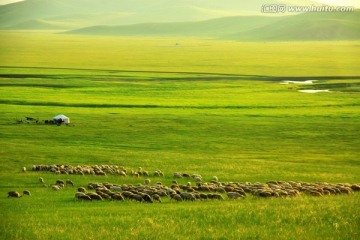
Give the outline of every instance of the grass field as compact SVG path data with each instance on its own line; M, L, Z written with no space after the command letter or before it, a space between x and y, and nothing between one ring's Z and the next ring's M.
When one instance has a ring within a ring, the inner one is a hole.
M49 185L60 179L73 179L76 187L85 186L90 182L143 183L144 177L56 175L48 172L20 171L23 165L30 169L33 164L110 165L123 165L129 170L141 167L151 172L160 168L165 174L164 178L150 177L153 183L160 181L170 186L174 172L199 173L207 183L216 175L223 182L266 182L272 180L341 183L360 183L360 161L360 100L359 42L325 42L247 43L201 39L174 39L81 37L29 32L0 32L0 212L0 239L260 239L358 239L360 232L360 194L315 197L304 194L296 198L278 198L264 199L251 196L241 200L180 202L176 203L164 198L163 203L143 204L132 202L86 202L74 201L75 188L68 187L56 192L37 182L41 175ZM60 113L72 118L69 126L46 125L42 122ZM16 199L7 198L7 191L29 189L33 196ZM279 84L284 80L303 80L318 79L313 85ZM308 94L298 92L299 89L331 89L329 93ZM27 116L38 118L41 123L16 123ZM185 184L190 179L179 179L178 183Z

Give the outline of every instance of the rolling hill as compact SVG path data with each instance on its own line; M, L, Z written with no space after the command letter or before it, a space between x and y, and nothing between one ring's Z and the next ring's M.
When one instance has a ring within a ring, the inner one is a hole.
M63 26L64 29L69 29L87 27L97 25L126 25L142 23L165 22L184 22L199 21L230 16L247 15L261 15L261 6L267 1L261 0L244 1L232 0L159 0L104 0L100 1L88 0L24 0L26 1L0 6L0 28L17 29L22 25L27 29L34 28L32 29L44 28L36 21L49 21L56 26ZM271 0L272 4L282 3L301 4L314 4L313 0Z
M247 31L240 31L237 33L226 36L226 38L251 41L295 41L328 40L360 40L360 11L358 10L354 12L344 13L306 13L294 16L290 16L275 23L271 23L265 26Z
M238 17L228 17L204 21L194 22L163 23L149 23L120 26L94 26L65 32L71 34L100 35L147 35L154 36L158 35L163 36L186 36L209 37L220 37L225 35L238 33L240 30L244 31L267 26L270 23L277 23L281 18L255 16L240 16Z
M198 22L166 23L139 24L124 26L96 26L65 32L71 34L108 35L132 35L173 36L183 36L206 37L232 39L250 41L284 41L307 40L360 40L360 25L358 20L360 19L360 11L356 11L351 13L306 13L293 16L273 17L251 16L228 17Z
M294 15L284 14L269 14L261 13L261 8L263 4L268 2L264 0L241 1L235 0L152 0L105 0L101 1L85 0L26 0L26 1L0 6L0 28L14 30L64 30L65 33L73 34L132 36L181 36L204 37L249 41L284 41L307 40L360 40L360 11L339 13L331 12L307 13ZM311 0L272 0L270 4L284 3L290 5L317 5Z

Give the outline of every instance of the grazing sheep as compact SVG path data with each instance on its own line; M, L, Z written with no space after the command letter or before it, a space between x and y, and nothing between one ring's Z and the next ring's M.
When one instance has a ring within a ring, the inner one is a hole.
M145 201L141 195L139 194L132 194L130 197L130 199L132 199L139 202L144 202Z
M122 193L122 197L123 196L128 199L130 199L130 198L132 195L133 194L129 191L123 191Z
M66 182L67 187L69 185L74 186L74 184L71 180L67 179Z
M58 180L60 179L56 180L56 185L64 185L65 187L65 182L62 180Z
M181 178L184 176L180 173L176 172L174 174L174 178Z
M79 198L77 197L82 196L87 195L83 192L76 192L75 194L75 198Z
M78 190L78 192L86 193L88 191L83 187L79 187Z
M349 187L341 187L338 189L342 192L340 193L351 194L353 193L351 188Z
M21 168L22 172L26 172L27 168L26 170L26 167L23 167Z
M161 199L160 195L156 194L153 194L152 197L154 201L159 201L157 202L161 203Z
M120 194L114 194L110 197L114 200L124 201L124 197Z
M90 196L84 195L82 195L78 197L79 201L80 199L83 200L92 201L92 198Z
M183 172L182 177L186 178L190 178L190 175L186 173L184 173Z
M55 191L56 191L60 190L60 186L58 185L52 185L52 189Z
M158 170L154 171L153 175L156 177L163 177L164 175L162 171L161 170Z
M145 195L142 195L142 197L144 201L149 203L153 203L153 202L152 198L147 194L143 194Z
M209 199L208 198L208 195L203 193L198 194L200 195L200 199L205 200Z
M92 200L103 200L103 198L99 195L95 193L89 193L85 195L89 196Z
M309 191L308 193L313 196L321 196L323 195L319 192L315 191Z
M214 190L217 192L222 193L226 193L226 191L223 187L219 187Z
M39 181L40 183L44 183L44 179L41 177L39 177Z
M21 194L15 191L11 191L9 192L8 193L8 197L10 197L19 198L23 196L19 195Z
M149 185L151 182L151 180L149 179L145 179L144 182L145 185Z
M351 187L352 190L355 191L360 191L360 184L353 184Z
M102 171L95 171L95 175L102 176L106 176L106 173Z
M202 179L202 176L199 174L193 174L192 173L191 178L195 179L198 178Z
M194 201L196 200L195 196L191 193L184 192L179 195L181 196L183 200L188 201Z
M170 195L170 200L172 200L172 199L178 202L181 201L183 201L182 197L178 194L174 194Z
M106 193L99 191L95 192L104 199L112 199L111 196Z
M273 196L273 192L271 191L259 191L257 195L261 197L264 197L265 198Z
M211 199L222 200L224 200L223 196L219 194L212 194Z
M227 195L229 199L234 199L243 198L243 197L240 193L236 192L228 192Z
M26 190L24 190L23 193L23 195L26 195L31 196L31 195L30 191Z
M202 178L200 177L196 177L194 178L196 182L202 182Z
M122 191L122 188L119 186L111 186L110 189L111 191L120 192Z

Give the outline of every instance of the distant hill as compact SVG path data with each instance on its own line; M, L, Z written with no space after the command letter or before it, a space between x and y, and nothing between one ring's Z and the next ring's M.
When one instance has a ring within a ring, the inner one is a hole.
M72 34L103 35L150 35L154 36L158 35L165 36L186 36L209 37L219 37L232 34L236 34L240 31L245 31L266 26L271 23L275 23L281 20L282 18L253 16L240 16L238 17L228 17L204 21L194 22L164 23L150 23L121 26L95 26L69 31L65 33Z
M8 29L15 30L47 30L68 29L72 27L75 27L70 24L53 21L49 21L36 19L37 20L31 20L19 23L12 26Z
M104 35L169 36L183 36L204 37L239 40L244 41L285 41L308 40L360 40L360 11L339 13L331 12L305 13L296 15L282 14L271 14L261 13L261 8L264 3L278 4L283 3L290 5L317 5L311 0L253 0L249 1L231 0L104 0L100 1L90 0L26 0L21 2L0 6L0 29L14 29L65 30L65 33L74 34Z
M0 6L0 28L12 28L19 29L22 25L26 29L39 29L39 21L44 21L49 22L56 27L60 25L69 29L87 27L97 25L126 25L142 23L184 22L199 21L230 16L245 15L261 15L261 7L267 0L253 0L249 1L231 0L103 0L99 1L93 0L24 0L26 1ZM271 0L272 4L282 3L301 4L313 4L313 0Z
M198 22L138 24L123 26L96 26L65 32L71 34L108 35L139 35L182 36L207 37L220 38L250 41L284 41L307 40L360 40L360 11L356 11L351 13L306 13L293 16L273 17L251 16L228 17Z
M246 31L240 31L237 33L226 36L226 38L239 40L260 41L266 40L267 41L284 41L323 40L360 40L360 11L358 10L354 12L342 13L331 13L327 12L319 13L306 13L294 16L290 16L275 23L271 23L268 25L258 28Z

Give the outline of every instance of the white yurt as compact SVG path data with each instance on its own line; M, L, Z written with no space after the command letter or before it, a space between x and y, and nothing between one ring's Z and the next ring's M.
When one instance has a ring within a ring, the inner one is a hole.
M57 123L59 120L60 118L62 121L62 123L69 124L70 122L70 118L62 114L60 114L58 115L54 117L53 117L52 121L55 123Z

